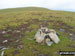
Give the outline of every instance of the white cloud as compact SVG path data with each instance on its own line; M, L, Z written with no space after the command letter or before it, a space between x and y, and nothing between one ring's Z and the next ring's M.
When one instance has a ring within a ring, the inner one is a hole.
M75 4L75 0L0 0L0 9L7 8L21 7L22 7L32 6L43 7L56 10L62 10L73 11L71 10L75 11L75 6L74 8Z

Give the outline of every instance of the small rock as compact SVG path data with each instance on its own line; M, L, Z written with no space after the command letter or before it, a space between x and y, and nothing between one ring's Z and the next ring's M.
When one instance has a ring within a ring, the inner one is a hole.
M8 41L9 40L4 40L3 43L7 43Z
M3 47L4 49L4 46L0 46L0 51Z
M1 53L1 56L4 56L4 49Z
M65 29L60 29L61 32L65 32Z
M70 37L70 38L72 41L75 40L75 37Z
M2 50L6 50L8 48L5 47L3 48L2 49Z
M14 30L13 33L20 33L22 31L17 30Z
M16 48L21 49L25 48L24 47L23 45L20 45Z
M22 32L18 30L15 32L19 33Z
M21 28L21 30L25 30L27 28Z
M1 56L4 56L4 53L7 48L5 47L3 48L2 49Z
M2 34L6 34L6 31L2 31Z
M19 42L19 40L16 40L16 42Z
M74 34L69 34L71 36Z

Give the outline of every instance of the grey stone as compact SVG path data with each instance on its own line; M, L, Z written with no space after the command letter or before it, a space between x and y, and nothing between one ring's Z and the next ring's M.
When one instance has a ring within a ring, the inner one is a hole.
M0 50L2 50L4 47L5 46L0 46Z
M4 56L4 49L1 53L1 56Z
M5 47L3 48L2 49L2 50L6 50L8 48Z
M5 40L1 43L7 43L8 41L9 40Z
M50 33L49 34L50 37L56 44L59 43L59 41L60 41L58 37L55 33L52 32Z
M22 45L17 46L18 49L23 49L25 47Z
M75 42L75 35L73 34L72 33L70 38L73 42L74 39Z
M20 33L22 31L17 30L14 30L13 33Z
M21 40L16 40L16 42L19 42Z
M2 31L2 34L6 34L7 32L6 31Z
M7 48L5 47L3 48L2 49L1 56L4 56L4 53Z
M70 33L69 35L71 36L74 35Z
M20 33L22 31L17 30L16 33Z
M61 32L65 32L65 29L60 29Z
M21 28L21 30L25 30L27 28Z
M35 39L41 34L41 30L39 29L35 35L34 39Z
M72 41L75 40L75 37L70 37L70 38Z

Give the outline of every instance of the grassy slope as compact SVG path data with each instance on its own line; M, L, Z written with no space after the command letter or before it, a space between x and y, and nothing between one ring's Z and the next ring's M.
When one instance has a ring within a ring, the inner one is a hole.
M28 7L24 8L13 8L0 10L0 13L3 12L1 13L5 12L3 13L8 12L6 13L11 12L12 12L25 11L43 11L41 10L46 11L48 11L48 9L43 8L31 7Z
M0 10L0 29L4 29L8 27L8 26L14 28L18 27L22 24L28 24L28 22L31 23L28 28L28 29L30 29L25 32L25 36L22 38L22 42L24 46L24 49L19 50L19 53L14 55L17 56L22 56L20 55L25 56L32 56L39 55L41 53L47 54L53 56L58 56L57 52L61 49L61 50L65 51L66 50L75 50L74 48L68 48L68 44L69 46L71 42L73 45L75 44L75 42L72 42L70 40L68 37L70 37L66 34L68 33L63 33L56 29L63 28L65 29L65 26L61 25L59 26L60 23L56 22L59 21L65 23L67 25L72 27L72 30L71 28L67 28L67 29L73 31L71 32L75 32L75 13L71 12L57 11L51 11L47 9L43 8L16 8L18 9L14 8L16 9L10 9ZM54 28L60 35L60 40L61 40L59 44L55 45L54 43L51 47L45 46L47 45L43 46L42 46L34 42L36 41L32 40L30 40L26 39L29 38L33 39L34 36L36 32L40 25L44 23L44 21L47 21L45 20L49 21L53 21L54 22L49 22L47 23L49 28ZM10 56L14 56L13 55L12 53L17 49L10 47L11 48L7 49L5 53ZM36 22L32 20L36 19L40 21L38 21ZM33 31L31 32L28 31L31 29L33 29ZM38 51L34 53L33 50L37 50Z

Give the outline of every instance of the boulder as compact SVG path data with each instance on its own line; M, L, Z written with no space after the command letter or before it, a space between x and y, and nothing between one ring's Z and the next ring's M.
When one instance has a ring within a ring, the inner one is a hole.
M45 36L45 35L46 34L42 33L39 35L38 36L36 39L36 42L40 43L44 40Z
M49 34L50 37L56 44L59 43L59 41L60 41L58 37L55 33L52 32L50 33Z
M34 39L35 39L41 34L41 30L39 29L35 35Z

